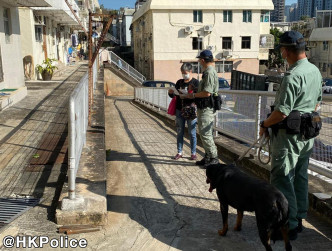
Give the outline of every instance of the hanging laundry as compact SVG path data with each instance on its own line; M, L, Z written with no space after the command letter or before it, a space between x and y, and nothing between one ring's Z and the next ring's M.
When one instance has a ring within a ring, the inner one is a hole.
M72 34L71 37L72 46L75 47L78 45L78 38L77 34Z

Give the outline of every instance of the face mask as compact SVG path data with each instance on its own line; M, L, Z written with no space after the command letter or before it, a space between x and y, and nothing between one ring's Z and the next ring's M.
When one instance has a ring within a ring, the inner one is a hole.
M183 74L182 73L183 79L188 80L190 78L190 74Z

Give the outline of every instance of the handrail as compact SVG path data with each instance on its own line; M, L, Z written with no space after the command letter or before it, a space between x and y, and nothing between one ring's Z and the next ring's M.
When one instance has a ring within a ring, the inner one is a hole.
M110 51L110 55L111 63L114 64L120 69L126 73L131 77L133 78L141 84L147 79L139 72L131 66L125 61L115 54L114 52Z
M265 118L270 111L270 105L273 104L276 93L274 92L255 91L233 90L222 90L218 92L222 95L223 101L222 110L217 112L214 130L246 143L251 144L257 139L259 131L259 123L261 119ZM329 128L332 123L330 117L332 110L332 95L323 95L320 112L323 122L323 127L319 136L315 140L313 151L310 160L310 170L327 177L332 178L332 166L331 162L332 156L332 134ZM160 88L138 87L135 90L135 100L148 104L161 110L167 111L169 105L171 100L168 95L168 88Z

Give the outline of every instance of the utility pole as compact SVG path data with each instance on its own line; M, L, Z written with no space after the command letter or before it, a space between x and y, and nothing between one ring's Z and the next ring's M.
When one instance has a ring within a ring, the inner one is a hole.
M199 76L200 72L200 64L201 63L197 62L198 66L197 64L198 78L198 82L200 79L200 74ZM197 38L198 40L198 56L200 53L200 36L199 33Z

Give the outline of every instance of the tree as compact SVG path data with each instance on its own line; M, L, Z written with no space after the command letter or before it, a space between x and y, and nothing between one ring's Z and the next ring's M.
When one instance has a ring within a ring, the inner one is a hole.
M270 50L269 59L269 68L280 67L283 65L283 60L281 54L279 50ZM280 36L284 33L275 28L274 29L270 29L270 35L271 33L274 37L275 41L275 47L277 47L280 43Z

